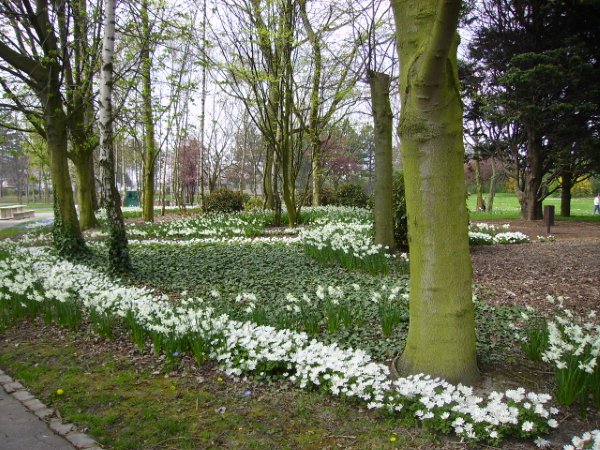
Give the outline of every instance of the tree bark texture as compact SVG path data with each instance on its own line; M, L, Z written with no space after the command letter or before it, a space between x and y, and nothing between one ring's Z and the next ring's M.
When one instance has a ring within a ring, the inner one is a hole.
M409 328L405 350L395 363L400 374L425 373L443 378L451 382L473 383L479 376L476 360L476 343L474 309L472 298L472 272L468 241L463 166L464 150L462 136L462 105L460 97L456 53L458 42L457 27L461 2L429 0L417 2L405 0L391 0L396 26L396 37L401 69L400 84L402 103L399 133L401 139L407 203L410 259L410 299Z
M567 170L562 172L561 192L560 215L563 217L571 217L571 200L572 196L571 192L573 185L573 177L571 172Z
M492 173L489 184L489 189L487 207L487 211L493 211L493 205L496 192L496 181L497 177L495 161L493 157L491 159L491 165Z
M109 270L116 272L122 272L131 269L126 232L121 207L120 197L116 185L114 166L113 116L112 103L114 42L115 38L115 0L107 0L105 4L105 15L102 60L102 70L100 86L100 109L99 113L100 131L100 155L99 162L101 169L104 203L106 209L109 228Z
M94 210L94 206L97 202L96 197L93 152L79 151L73 161L77 176L77 195L79 206L79 222L82 230L93 228L98 225Z
M395 248L393 207L392 178L393 174L392 151L393 116L390 101L390 76L381 72L369 71L368 76L370 88L374 128L375 158L374 210L375 243L387 247L390 251Z
M46 137L50 159L50 165L54 197L55 222L54 227L54 244L60 254L64 256L75 256L85 251L85 243L81 234L81 230L77 216L68 165L67 154L67 120L60 98L60 92L58 88L41 96L45 101L44 116L46 124Z
M143 41L141 53L142 63L142 93L143 105L144 127L145 131L144 138L145 149L143 161L143 192L142 196L143 208L143 220L146 222L154 222L154 217L155 168L155 164L158 152L155 141L154 130L154 121L152 103L152 86L151 82L152 62L152 56L150 51L151 39L152 39L149 19L148 0L143 0L141 10L142 34Z
M540 192L542 184L543 168L541 143L539 141L538 133L534 130L532 126L526 126L528 151L527 152L527 169L524 176L524 187L522 193L517 193L521 204L521 218L525 220L542 220L542 204Z

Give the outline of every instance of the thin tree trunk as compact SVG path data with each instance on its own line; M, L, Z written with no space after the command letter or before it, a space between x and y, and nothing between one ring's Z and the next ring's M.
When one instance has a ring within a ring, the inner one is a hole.
M476 211L480 211L484 210L483 188L483 184L481 175L479 155L477 155L474 161L475 169L476 196Z
M495 162L494 158L492 156L491 161L492 175L490 179L489 192L488 196L487 209L489 212L493 212L493 205L496 192L496 180L497 176Z
M521 201L521 218L529 221L542 219L542 211L540 197L540 193L542 181L542 157L539 139L536 132L530 125L527 129L527 139L528 149L527 153L528 169L525 173L524 190L519 197Z
M570 171L567 170L562 172L561 194L560 215L564 217L571 217L571 199L572 195L571 192L573 185L573 177Z
M375 154L374 216L375 234L374 241L391 251L395 248L394 235L392 180L393 173L392 152L393 114L391 108L389 92L390 84L390 78L387 74L369 70L368 75L370 89L374 128Z
M464 149L462 138L462 105L460 97L456 54L458 43L457 27L461 3L459 0L413 2L408 0L392 0L396 29L397 48L400 60L400 91L403 95L399 131L401 142L407 201L410 261L410 292L409 329L405 349L394 365L400 374L424 373L441 377L451 382L473 383L479 376L476 360L476 342L474 308L472 300L472 272L468 241L463 163Z
M145 133L144 134L145 152L143 160L143 193L142 197L143 205L143 218L145 222L154 222L154 216L155 171L155 165L158 152L156 145L154 133L154 121L152 101L152 85L151 81L152 63L152 58L150 47L152 39L149 19L148 0L143 0L141 10L142 36L143 41L141 53L142 63L142 69L141 73L142 81L142 93L143 109Z
M102 57L102 67L99 98L100 102L99 118L100 128L100 152L99 163L101 167L104 193L104 200L110 233L108 241L109 245L109 270L116 272L123 272L131 269L131 263L129 255L128 246L119 193L116 187L114 156L113 115L112 104L113 78L113 65L115 33L115 0L106 0L105 9L104 35Z

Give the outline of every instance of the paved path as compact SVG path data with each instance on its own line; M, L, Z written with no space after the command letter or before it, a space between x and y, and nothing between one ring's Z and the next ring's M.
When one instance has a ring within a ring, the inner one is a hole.
M101 450L101 448L93 438L79 431L74 424L63 423L60 417L56 415L54 411L37 399L18 382L0 370L0 450Z
M42 221L47 222L53 220L54 215L53 212L36 212L34 218L25 219L17 220L9 219L11 220L0 220L0 230L12 227L16 227L23 226L33 221L38 222ZM1 446L0 449L3 450Z
M7 393L0 386L0 449L5 450L71 450L76 449L67 440L57 435L49 429L45 422L41 420L31 412L20 402Z

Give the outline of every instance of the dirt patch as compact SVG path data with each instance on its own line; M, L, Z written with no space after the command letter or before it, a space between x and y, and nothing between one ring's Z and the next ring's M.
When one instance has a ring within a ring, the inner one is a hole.
M545 228L542 222L528 222L520 221L491 221L486 223L502 224L509 223L511 231L521 231L532 239L531 244L479 246L472 246L473 278L481 298L494 305L530 305L537 309L544 310L552 309L546 300L547 295L566 297L569 308L581 314L600 308L600 224L583 222L560 222L550 231L557 239L552 242L539 242L536 236L546 236Z

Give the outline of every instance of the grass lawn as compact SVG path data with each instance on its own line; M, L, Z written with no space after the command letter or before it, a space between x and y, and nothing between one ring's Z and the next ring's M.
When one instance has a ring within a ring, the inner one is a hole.
M492 212L476 212L476 196L472 193L467 200L467 206L470 212L470 217L474 220L513 219L520 219L520 206L515 194L511 193L500 193L495 195L493 208ZM594 221L600 221L600 215L593 215L593 197L585 198L573 198L571 202L571 217L568 218L559 216L560 208L560 198L556 197L549 197L544 200L543 205L555 205L556 220L571 220Z
M113 341L105 341L85 331L74 332L23 322L19 327L0 337L0 364L9 374L22 381L41 401L59 410L64 419L85 427L103 445L115 450L136 449L301 449L346 448L364 449L434 448L440 439L425 430L405 429L409 424L317 392L301 391L285 384L269 384L233 379L220 374L210 362L197 367L186 358L174 366L169 366L152 355L138 352L125 335ZM65 390L62 396L55 395L58 388Z

